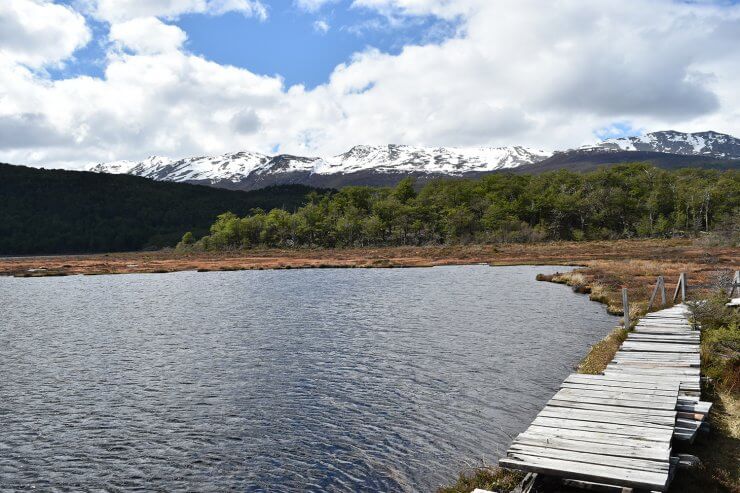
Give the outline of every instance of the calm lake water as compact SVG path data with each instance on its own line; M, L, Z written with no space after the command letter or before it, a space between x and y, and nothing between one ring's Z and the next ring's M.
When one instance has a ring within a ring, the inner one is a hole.
M453 479L466 462L496 461L515 434L523 430L587 350L617 323L597 304L563 286L534 281L536 273L553 273L559 268L466 266L425 269L340 269L195 273L30 279L0 278L0 490L19 488L110 491L431 491Z

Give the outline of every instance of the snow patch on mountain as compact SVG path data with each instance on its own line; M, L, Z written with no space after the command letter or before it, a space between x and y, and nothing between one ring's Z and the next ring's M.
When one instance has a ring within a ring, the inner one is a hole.
M246 151L213 156L192 157L174 160L165 157L153 156L141 161L117 161L91 166L90 171L120 174L124 173L165 181L204 183L215 185L262 186L266 183L299 183L319 180L342 183L332 178L378 176L392 177L392 175L411 174L434 176L463 176L467 174L517 168L541 162L552 156L552 152L519 146L499 147L426 147L402 145L358 145L339 155L328 157L307 157L283 154L275 156ZM720 159L740 159L740 139L716 132L683 133L674 131L662 131L634 137L609 138L599 143L557 153L578 153L632 151L644 151L684 155L708 156Z
M578 150L591 151L644 151L686 155L692 155L709 156L724 159L735 159L740 158L740 139L724 134L712 131L695 133L685 133L674 131L662 131L649 133L642 136L624 137L607 139L597 144L583 146Z
M126 173L158 180L185 182L204 182L216 183L220 181L240 182L251 177L289 173L302 173L326 175L335 174L348 174L366 171L381 173L413 173L459 175L471 172L480 172L512 168L541 161L553 154L549 152L522 147L432 148L401 145L371 146L359 145L342 154L326 158L285 155L272 156L251 152L242 152L213 156L194 157L177 160L159 157L150 157L140 162L120 161L98 164L90 168L91 171L111 173Z

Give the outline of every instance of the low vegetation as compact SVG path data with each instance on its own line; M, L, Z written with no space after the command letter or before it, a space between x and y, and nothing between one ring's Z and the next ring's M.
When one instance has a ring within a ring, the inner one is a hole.
M307 204L292 214L282 209L256 210L244 217L230 212L220 215L207 236L197 240L191 234L183 238L179 248L212 251L261 247L321 247L328 248L475 243L509 243L563 240L597 240L642 237L661 237L733 230L733 222L740 213L740 172L691 169L667 171L640 164L611 167L588 173L576 173L563 170L537 175L493 174L477 180L442 180L430 182L417 192L411 179L405 179L394 188L348 187L331 194L312 194Z
M673 491L740 492L740 401L740 310L726 306L727 298L723 285L729 276L725 275L716 280L721 289L712 293L703 300L691 304L696 321L702 326L701 357L703 374L708 378L703 387L703 399L713 401L713 406L709 418L711 429L708 436L700 437L694 444L678 451L696 455L701 461L701 466L692 470L679 471L673 486Z
M497 492L508 492L515 488L524 478L524 474L519 472L491 466L484 466L482 467L472 467L465 471L461 472L455 484L445 487L439 488L437 493L470 493L477 488Z

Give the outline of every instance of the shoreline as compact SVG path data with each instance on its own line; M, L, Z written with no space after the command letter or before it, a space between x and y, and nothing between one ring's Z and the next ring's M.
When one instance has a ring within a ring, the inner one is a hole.
M700 461L700 467L679 470L668 492L689 491L730 491L739 486L736 472L732 472L732 457L726 459L737 446L740 412L740 396L735 392L718 389L714 383L702 384L702 396L713 403L713 409L709 416L710 436L690 444L677 444L677 451L697 456ZM603 304L609 314L623 315L621 295L621 286L630 287L630 320L634 321L648 313L647 307L651 286L640 290L632 276L636 274L635 269L626 268L621 271L607 270L603 265L600 269L593 264L569 272L550 275L537 275L537 281L560 284L570 287L575 294L588 295L590 300ZM509 492L514 490L525 475L519 471L506 469L496 466L485 465L461 471L455 483L438 489L438 493L469 493L475 489ZM710 272L716 273L738 264L736 257L733 264L721 266L712 261L696 262L684 262L681 266L685 271L668 270L659 271L666 266L656 259L651 267L661 275L666 273L667 304L661 308L673 306L671 299L671 284L681 272L689 271L695 281L692 293L694 299L709 299L716 294L716 288L712 288ZM624 327L623 321L600 341L590 347L575 369L578 374L600 374L612 360L633 327ZM708 353L710 349L703 336L701 346L702 353ZM703 376L706 370L703 354L701 369Z
M736 265L740 259L737 249L729 247L708 247L689 239L625 240L586 242L560 242L521 244L362 248L340 249L260 249L225 252L181 252L170 250L151 252L139 252L21 257L0 257L0 276L32 277L142 273L163 273L183 271L227 271L261 269L336 268L393 268L480 264L495 265L558 265L591 268L598 267L599 262L656 262L671 264Z
M589 242L557 242L532 244L476 245L334 249L261 249L214 253L165 251L98 254L0 257L0 275L27 278L76 275L105 275L139 273L169 273L185 271L203 272L275 269L344 268L424 268L439 266L470 265L506 266L515 265L542 265L574 267L570 272L538 277L539 282L553 282L569 286L575 293L588 295L591 300L601 303L612 315L622 315L621 287L628 287L632 321L645 313L651 290L658 275L665 276L669 298L679 274L686 271L692 299L711 296L718 277L724 272L735 270L740 263L740 251L736 247L706 245L701 240L681 239L658 240L624 240ZM516 473L492 467L485 467L463 471L456 485L438 490L449 493L468 493L476 487L495 490L514 483ZM627 331L619 326L587 351L577 368L578 373L600 373L618 349ZM710 469L692 473L701 477L688 479L704 486L717 484L711 479L727 470L711 444L695 450L689 449L707 463ZM730 394L714 395L710 394L717 413L725 413L713 422L738 421L738 398ZM726 426L716 426L712 440L715 444L726 443L719 450L727 450L737 438Z

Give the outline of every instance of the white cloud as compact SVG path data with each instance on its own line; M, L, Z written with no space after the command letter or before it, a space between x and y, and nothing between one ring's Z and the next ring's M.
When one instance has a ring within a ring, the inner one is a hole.
M91 35L83 17L78 13L67 7L40 0L3 0L0 4L0 56L35 67L56 63L66 59L76 50L89 42Z
M620 3L565 0L544 7L535 0L385 1L363 0L367 6L423 15L463 15L460 35L437 45L408 46L396 55L367 49L336 69L327 83L310 90L300 86L286 88L279 77L259 76L240 68L218 65L182 49L183 33L177 28L152 19L126 24L114 21L111 36L134 52L112 50L103 78L79 77L53 82L7 58L0 57L0 128L13 138L0 139L0 162L79 166L91 162L162 154L174 157L250 149L267 152L277 145L284 152L318 155L338 153L357 143L400 143L434 145L490 145L519 144L559 149L592 141L594 132L618 122L648 130L673 129L691 131L711 129L740 135L740 59L731 48L740 42L740 7L679 3L663 0L624 0ZM161 10L136 15L176 15Z
M299 8L306 11L310 12L314 12L319 10L325 5L335 3L339 0L294 0L295 5Z
M201 13L215 15L219 15L230 11L239 12L247 16L253 16L263 19L267 18L267 10L260 0L82 0L88 12L100 19L111 22L120 22L141 17L161 17L170 18L189 13Z
M314 30L319 33L325 34L326 33L330 30L330 26L328 22L324 20L318 20L313 23Z
M139 18L111 25L109 36L111 41L136 52L146 54L152 54L178 50L187 38L185 32L176 26L166 24L154 17Z
M387 15L395 15L399 14L416 16L419 15L433 15L441 18L450 19L466 13L470 13L477 4L482 3L474 0L354 0L352 6L373 9Z

